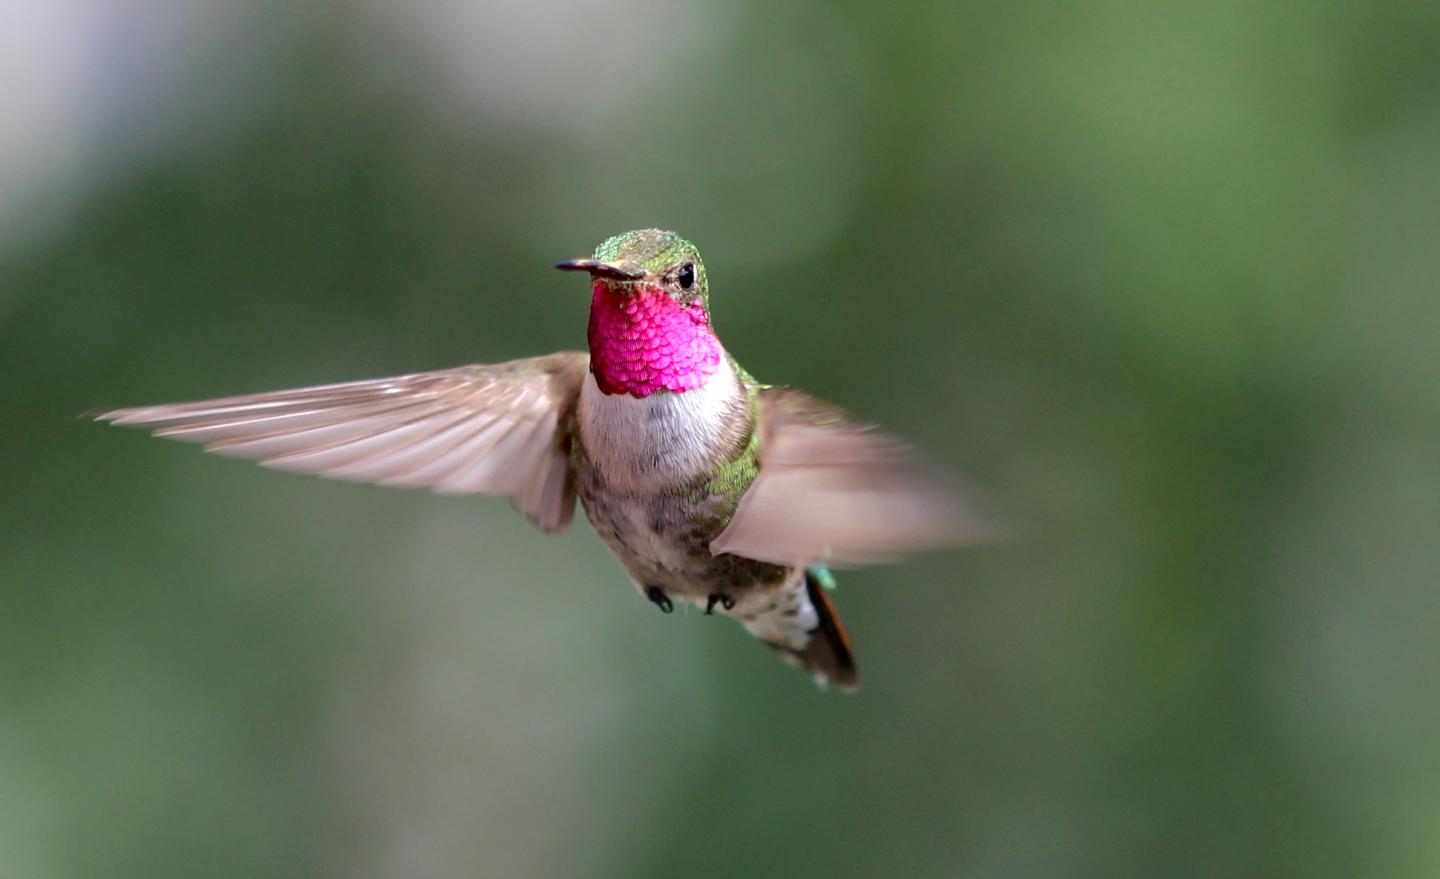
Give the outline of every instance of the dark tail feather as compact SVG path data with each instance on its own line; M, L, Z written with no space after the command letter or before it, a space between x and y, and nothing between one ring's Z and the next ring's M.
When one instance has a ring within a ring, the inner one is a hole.
M852 692L858 689L858 673L851 650L851 641L843 623L827 593L814 573L807 570L805 577L806 593L818 617L818 627L813 633L809 644L797 654L804 668L843 691Z

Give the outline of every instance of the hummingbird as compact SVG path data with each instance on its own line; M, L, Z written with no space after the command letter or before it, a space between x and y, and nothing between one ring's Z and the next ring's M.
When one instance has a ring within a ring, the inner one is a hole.
M155 436L204 443L206 451L259 461L270 468L452 494L503 495L545 533L567 531L578 499L595 531L618 559L641 595L669 615L679 602L730 618L824 686L853 692L859 680L850 637L828 593L835 586L830 566L863 564L988 536L988 523L952 477L902 441L799 390L758 382L729 354L712 328L708 274L695 246L672 231L645 229L612 236L589 257L562 261L554 267L590 276L588 352L567 351L526 359L204 401L120 409L95 416L101 421L150 429Z

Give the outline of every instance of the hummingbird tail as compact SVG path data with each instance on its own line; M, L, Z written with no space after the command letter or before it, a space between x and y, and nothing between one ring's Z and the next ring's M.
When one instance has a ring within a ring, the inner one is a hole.
M822 584L822 577L828 577L828 571L820 572L807 569L804 576L802 596L813 610L815 625L804 633L806 639L801 647L794 646L795 641L785 642L763 638L785 658L813 675L822 687L832 685L845 692L854 692L858 687L858 674L852 653L850 638L840 617ZM808 618L810 614L800 614L801 618Z

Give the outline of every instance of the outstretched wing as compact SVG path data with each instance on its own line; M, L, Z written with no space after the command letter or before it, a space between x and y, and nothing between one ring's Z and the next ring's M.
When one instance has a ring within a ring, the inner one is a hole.
M188 403L115 410L97 417L114 424L150 428L155 436L205 443L207 452L260 460L264 466L351 480L410 487L427 486L444 493L486 493L506 496L544 531L563 531L572 520L575 495L568 459L570 418L589 359L584 353L564 352L543 357L370 380Z
M758 400L758 475L742 497L727 528L709 544L713 554L728 553L778 564L797 565L812 563L855 564L881 561L902 552L983 539L993 531L952 477L920 457L905 443L872 427L848 420L843 412L792 388L774 387L761 390Z

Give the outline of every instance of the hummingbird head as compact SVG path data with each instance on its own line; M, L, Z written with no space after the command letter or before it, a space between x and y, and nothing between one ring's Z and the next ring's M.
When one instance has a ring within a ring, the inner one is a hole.
M650 291L662 292L677 303L686 306L698 304L708 312L708 285L703 263L695 246L674 232L656 229L644 229L619 234L605 240L596 248L593 258L568 260L556 264L556 269L589 272L597 285L601 283L621 295Z
M677 393L700 387L719 368L724 351L710 326L707 278L696 247L673 232L649 228L616 235L599 244L593 257L559 262L556 269L588 272L592 278L592 303L588 336L591 355L591 370L600 389L607 394L627 394L639 398L661 390Z

